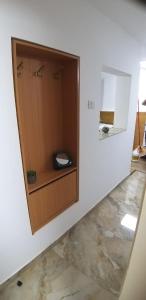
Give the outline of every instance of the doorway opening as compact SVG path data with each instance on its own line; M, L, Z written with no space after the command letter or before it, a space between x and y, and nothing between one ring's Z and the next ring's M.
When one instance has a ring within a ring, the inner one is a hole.
M146 173L146 61L142 61L140 64L140 74L139 81L138 100L137 111L135 129L132 158L132 170L137 170L142 171Z

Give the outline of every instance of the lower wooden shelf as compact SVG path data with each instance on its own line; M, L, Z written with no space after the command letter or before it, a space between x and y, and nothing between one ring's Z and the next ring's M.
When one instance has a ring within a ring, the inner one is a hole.
M55 181L50 183L44 187L30 194L28 198L28 202L29 212L32 230L33 233L49 222L49 221L62 212L68 207L77 201L77 173L76 171L72 171L71 173Z
M28 193L30 194L41 188L54 181L66 175L71 173L78 169L74 166L73 166L60 170L54 170L54 169L50 171L46 171L41 173L37 175L37 179L36 183L32 184L28 184Z

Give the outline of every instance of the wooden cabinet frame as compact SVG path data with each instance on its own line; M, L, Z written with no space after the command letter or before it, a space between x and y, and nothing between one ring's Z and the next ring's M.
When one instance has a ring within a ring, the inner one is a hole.
M24 175L26 192L32 233L36 232L40 228L79 199L79 194L79 73L80 57L44 46L18 39L12 37L12 57L15 97L19 135ZM61 150L70 154L74 164L70 167L59 171L54 169L53 164L53 154ZM32 169L37 171L37 181L33 184L28 184L27 177L27 171ZM53 205L53 203L59 203L57 208L57 204ZM40 214L39 210L43 211Z

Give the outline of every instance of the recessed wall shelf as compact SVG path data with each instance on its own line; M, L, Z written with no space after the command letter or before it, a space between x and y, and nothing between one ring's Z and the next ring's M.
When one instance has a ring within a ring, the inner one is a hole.
M36 183L29 185L28 189L29 193L30 194L39 189L54 181L55 181L62 177L75 171L77 171L77 167L70 167L62 170L57 170L47 171L40 173L37 179Z
M16 105L19 134L22 158L27 200L32 231L33 233L46 224L72 204L78 200L79 147L79 57L77 56L54 49L18 39L12 38L13 69ZM55 170L53 166L53 154L58 151L63 151L69 154L72 159L73 165L67 168L59 170ZM34 170L36 173L36 183L27 184L27 171Z

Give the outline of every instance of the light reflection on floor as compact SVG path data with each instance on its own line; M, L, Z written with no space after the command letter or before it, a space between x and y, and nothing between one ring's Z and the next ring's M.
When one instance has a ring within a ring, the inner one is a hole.
M117 187L90 212L57 242L12 279L8 283L3 285L0 289L0 300L66 300L118 300L120 291L127 268L134 238L134 230L136 220L132 217L138 218L145 188L146 178L146 174L139 172L135 172L130 176ZM16 285L18 280L21 280L23 284L20 288Z
M136 229L137 221L137 217L131 216L133 215L126 214L125 215L122 220L121 222L121 226L122 225L127 228L133 231L137 230Z

